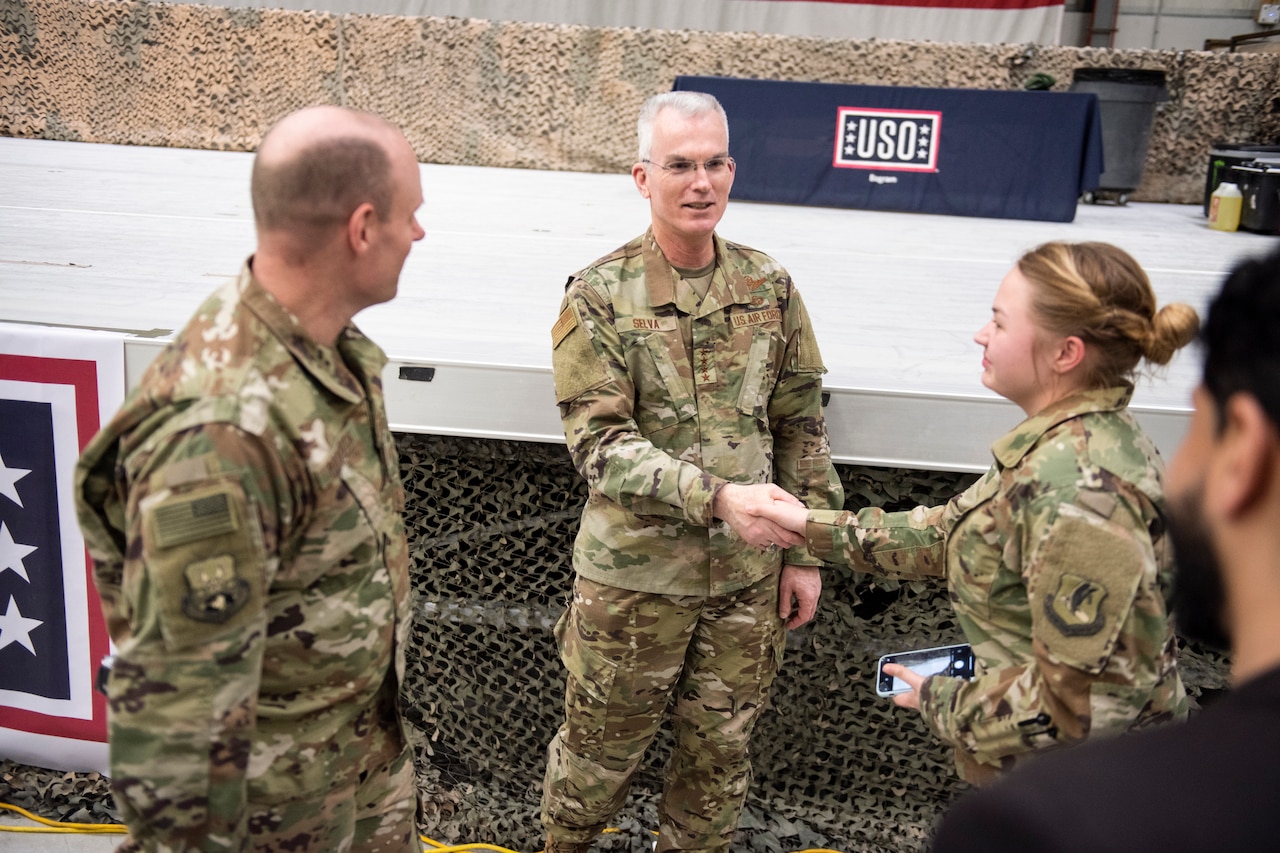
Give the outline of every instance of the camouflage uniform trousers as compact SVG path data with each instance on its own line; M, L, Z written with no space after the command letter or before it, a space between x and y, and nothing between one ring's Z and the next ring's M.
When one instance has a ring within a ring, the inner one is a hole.
M406 748L390 764L348 784L329 789L322 797L271 804L249 803L247 844L228 843L226 850L250 849L258 853L296 853L300 851L332 851L340 853L419 853L422 849L416 823L418 804L412 753ZM133 853L146 848L128 840L117 848L116 853ZM205 839L202 849L219 849L215 839Z
M749 740L781 661L786 631L777 613L779 580L774 574L742 590L722 596L675 596L631 591L576 578L573 601L555 628L567 675L566 721L549 745L541 817L552 839L567 842L587 842L600 832L625 801L630 781L670 704L675 743L660 805L657 851L728 851L751 781Z

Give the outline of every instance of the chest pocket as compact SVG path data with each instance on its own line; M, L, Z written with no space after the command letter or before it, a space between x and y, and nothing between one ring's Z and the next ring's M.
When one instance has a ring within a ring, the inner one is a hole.
M635 420L642 434L647 436L678 424L693 417L696 412L696 405L689 382L680 375L673 358L671 344L666 335L654 333L632 336L627 352L636 395Z
M337 476L326 478L318 492L306 526L295 539L292 558L282 561L275 585L282 589L305 589L321 582L328 575L367 571L368 567L381 558L385 512L379 499L378 489L372 482L345 462Z
M776 381L775 361L773 355L775 344L781 345L781 338L771 330L763 327L756 327L753 334L746 361L741 389L737 402L737 407L740 413L746 416L758 419L766 419L768 402Z
M1016 569L1021 563L1018 537L1010 534L1012 527L1009 502L1001 497L999 473L991 470L957 499L956 510L961 514L948 539L948 580L954 605L972 618L986 622L993 611L1014 603L1008 600L1011 595L1021 598L1024 611L1026 593ZM1015 572L1005 569L1006 565L1015 566Z

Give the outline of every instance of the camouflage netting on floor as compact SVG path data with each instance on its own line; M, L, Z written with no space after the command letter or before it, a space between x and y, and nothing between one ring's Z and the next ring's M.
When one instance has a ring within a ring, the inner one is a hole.
M1132 195L1136 201L1201 202L1211 148L1216 142L1276 142L1280 137L1280 54L1111 49L1019 44L967 44L594 27L429 17L420 18L147 3L143 0L5 0L0 3L0 135L60 140L250 151L270 124L292 109L315 103L337 103L379 112L403 128L423 162L593 172L626 172L633 162L635 115L646 96L671 89L676 75L708 75L855 84L1017 90L1044 74L1054 78L1054 91L1067 90L1078 68L1154 69L1165 72L1169 94L1155 116L1141 184Z
M484 842L523 851L541 850L538 805L545 747L562 718L563 675L551 632L571 585L570 553L585 489L563 446L400 434L402 475L406 484L417 618L410 647L406 693L425 810L422 832L441 843ZM929 734L916 715L875 696L870 681L874 663L883 652L961 640L941 583L890 583L830 567L816 622L790 634L786 662L753 740L755 779L735 850L778 852L822 847L842 851L922 851L937 817L966 787L955 778L949 755ZM105 782L95 774L68 774L0 762L0 799L54 819L94 822L115 821ZM945 500L972 480L972 475L840 466L849 508L875 504L897 509ZM596 850L648 853L670 736L664 729L654 744L612 833L601 838ZM1217 655L1186 649L1182 659L1184 677L1197 698L1225 687L1225 662Z
M570 552L586 490L563 446L401 435L402 469L409 495L409 521L418 617L410 652L407 694L412 699L411 724L421 736L419 768L426 809L425 831L436 840L489 842L521 850L541 849L538 804L545 746L562 719L563 676L552 633L571 586ZM892 583L832 567L827 573L818 619L789 636L787 658L773 694L772 709L760 721L753 740L755 779L736 850L773 851L823 847L846 851L911 851L923 849L937 815L967 787L956 779L949 754L930 736L917 715L876 696L870 683L875 662L885 652L962 640L941 582ZM973 480L973 475L840 466L849 506L901 508L946 500ZM656 818L656 800L671 741L664 729L637 775L630 800L599 849L647 853ZM1188 679L1195 692L1223 687L1224 665L1218 656L1187 652Z

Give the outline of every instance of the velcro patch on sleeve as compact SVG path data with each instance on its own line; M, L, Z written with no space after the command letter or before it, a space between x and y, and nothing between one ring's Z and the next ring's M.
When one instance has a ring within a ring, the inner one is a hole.
M142 506L143 550L148 596L154 596L153 605L166 646L174 652L218 640L263 618L266 561L262 532L252 506L237 478L229 478L193 483L156 495Z
M798 293L792 295L791 310L796 316L799 327L799 339L797 343L796 361L795 368L799 371L825 373L826 369L823 361L807 310Z
M566 334L564 343L555 347L552 354L554 384L557 401L563 403L573 400L586 392L602 386L608 382L609 377L594 349L586 331L575 323Z
M1035 633L1052 655L1064 663L1087 672L1100 672L1105 666L1130 609L1145 569L1146 557L1134 538L1112 522L1096 518L1073 506L1063 507L1038 555L1032 605L1039 610L1034 619Z

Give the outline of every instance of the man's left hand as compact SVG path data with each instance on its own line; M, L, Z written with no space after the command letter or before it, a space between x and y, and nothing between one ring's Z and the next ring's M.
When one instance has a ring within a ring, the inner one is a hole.
M816 611L822 587L820 568L815 566L784 565L781 575L779 589L779 616L786 621L786 629L797 628L813 619Z

